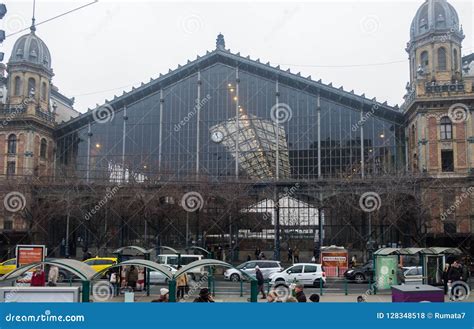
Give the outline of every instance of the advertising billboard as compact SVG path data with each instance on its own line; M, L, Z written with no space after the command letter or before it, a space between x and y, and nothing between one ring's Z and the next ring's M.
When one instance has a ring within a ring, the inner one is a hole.
M46 247L43 245L16 245L16 264L17 268L26 265L41 262L45 260L46 254Z

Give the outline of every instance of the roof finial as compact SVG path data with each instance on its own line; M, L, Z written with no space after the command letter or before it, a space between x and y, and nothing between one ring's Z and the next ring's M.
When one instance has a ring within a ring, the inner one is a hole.
M216 44L216 48L220 50L225 50L225 42L224 37L220 32L218 36L217 35Z
M32 24L30 28L30 29L33 34L36 30L35 23L35 6L36 0L33 0L33 9L32 20Z

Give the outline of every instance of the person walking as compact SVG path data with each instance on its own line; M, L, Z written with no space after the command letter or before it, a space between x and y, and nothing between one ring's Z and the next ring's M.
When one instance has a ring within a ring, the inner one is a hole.
M194 302L198 302L213 303L215 302L210 294L209 289L207 288L202 288L200 291L199 296L194 301Z
M127 275L127 286L130 287L135 290L137 281L138 281L138 270L132 265Z
M264 279L263 274L260 269L259 266L256 266L255 269L256 276L258 288L258 293L262 292L262 296L261 299L266 299L266 295L264 289L264 283L265 283Z
M289 263L290 261L292 264L293 260L293 251L290 246L288 249L288 255L287 259Z
M178 300L184 298L185 295L187 291L188 285L188 280L187 275L186 273L182 273L177 279L177 296ZM179 265L178 270L182 268Z
M57 266L52 265L49 270L48 277L48 286L57 286L57 282L59 275L59 270Z
M295 263L299 263L300 259L299 261L299 256L300 252L298 248L296 247L295 246L294 253L294 261Z
M295 292L296 292L295 296L297 301L300 302L307 302L307 299L304 293L304 288L303 284L297 284L295 287Z
M258 260L261 252L260 248L256 247L255 254L254 252L255 256L255 259Z

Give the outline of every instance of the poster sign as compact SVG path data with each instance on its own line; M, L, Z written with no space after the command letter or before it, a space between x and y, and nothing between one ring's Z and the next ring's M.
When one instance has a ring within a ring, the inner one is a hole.
M40 262L44 261L46 254L46 247L43 245L16 245L16 264L17 268L26 265Z
M325 251L321 252L321 258L323 267L344 267L344 268L348 267L348 255L347 251L343 250L345 251Z
M398 257L395 255L389 255L391 256L376 257L376 279L377 289L381 290L388 289L393 285L397 285L397 273Z

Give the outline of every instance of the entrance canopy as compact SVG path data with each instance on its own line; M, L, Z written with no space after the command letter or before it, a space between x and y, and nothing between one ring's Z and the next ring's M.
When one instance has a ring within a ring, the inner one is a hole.
M16 269L0 277L0 281L11 280L16 279L36 267L43 265L53 265L63 269L67 270L84 281L89 281L97 273L89 265L79 261L72 259L47 259L46 261L29 264Z

